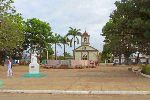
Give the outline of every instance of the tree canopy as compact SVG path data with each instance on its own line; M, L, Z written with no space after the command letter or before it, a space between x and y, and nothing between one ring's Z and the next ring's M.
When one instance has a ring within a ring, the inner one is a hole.
M35 45L37 50L37 51L41 51L41 50L46 48L48 45L48 38L52 36L51 28L49 24L38 19L34 18L30 19L26 19L28 20L25 22L25 28L26 26L25 33L25 40L24 45L31 48L32 50L35 49Z
M6 48L7 49L15 48L18 45L22 44L24 40L24 28L23 19L20 14L16 12L14 7L12 6L13 2L13 0L0 0L0 49Z
M74 51L75 49L76 42L78 45L79 43L79 41L78 36L82 36L81 35L80 29L76 29L76 28L69 27L69 30L66 36L71 36L73 37L69 40L71 41L70 44L71 47L73 42L74 46ZM75 51L73 54L75 60Z
M122 1L118 1L115 3L116 7L116 11L115 9L111 15L110 14L110 19L103 28L103 36L105 36L105 41L104 41L108 46L107 46L111 51L114 55L119 55L124 54L124 56L128 59L131 54L137 52L135 51L140 51L140 53L145 54L150 54L150 13L150 0L120 0ZM146 45L144 47L144 49L142 45Z

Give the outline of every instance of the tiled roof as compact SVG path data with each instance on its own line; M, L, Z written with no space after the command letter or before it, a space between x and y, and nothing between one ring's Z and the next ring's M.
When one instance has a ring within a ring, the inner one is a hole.
M88 32L87 34L86 30L83 34L83 36L88 36Z

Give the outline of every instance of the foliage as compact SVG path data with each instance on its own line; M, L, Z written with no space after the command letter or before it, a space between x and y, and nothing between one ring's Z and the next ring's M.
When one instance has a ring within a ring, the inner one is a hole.
M70 41L68 37L66 35L63 37L61 37L60 42L63 44L64 48L64 58L65 60L66 52L66 45L69 45Z
M55 48L55 61L57 57L57 45L61 47L61 45L60 45L62 37L58 34L55 33L55 34L50 37L49 36L48 42L52 44L54 44Z
M71 41L70 44L71 47L73 42L74 44L74 49L75 51L75 47L76 41L78 45L79 43L79 41L78 36L82 36L81 35L80 29L75 29L77 28L68 27L70 28L67 34L67 36L71 36L73 37L69 40ZM75 53L73 53L74 58L75 60Z
M23 19L19 13L16 13L15 8L12 6L13 0L0 0L0 49L4 49L2 48L9 49L14 48L18 45L21 45L23 43L24 39L24 28Z
M123 54L124 54L127 62L128 64L128 60L131 54L136 52L137 51L138 51L143 54L150 54L150 13L150 1L148 0L120 0L122 1L117 1L115 4L117 9L110 15L110 19L103 28L103 36L105 36L105 40L104 42L108 45L110 45L106 47L116 56L119 56Z
M53 36L51 31L51 27L50 27L49 23L47 23L35 18L31 18L33 19L27 19L27 21L25 23L26 27L25 32L25 41L23 45L24 49L30 48L31 52L35 51L39 53L40 55L41 56L39 58L41 63L42 58L43 57L47 56L46 55L47 50L48 51L50 55L51 53L52 55L53 51L50 44L49 43L49 38Z
M101 62L105 62L105 60L109 60L112 56L111 50L110 50L108 46L110 46L106 44L103 46L103 50L101 56Z
M65 51L65 56L68 57L72 57L72 55L70 53L66 52Z
M51 28L49 24L38 19L34 18L30 19L27 19L26 23L25 21L26 28L25 37L25 41L24 45L26 45L26 46L31 48L32 50L35 49L35 44L36 46L36 51L40 51L48 46L48 38L52 36Z
M24 26L23 17L22 19L21 14L17 13L14 6L11 5L15 2L12 0L0 0L0 58L1 56L0 60L4 65L5 59L6 59L8 55L13 57L14 53L18 53L13 50L17 48L17 46L22 45L22 44L24 40Z
M19 47L14 48L10 51L10 55L12 58L13 59L20 60L22 58L23 52L23 48L18 46Z
M142 73L150 75L150 65L141 65L142 69L141 73L142 71Z

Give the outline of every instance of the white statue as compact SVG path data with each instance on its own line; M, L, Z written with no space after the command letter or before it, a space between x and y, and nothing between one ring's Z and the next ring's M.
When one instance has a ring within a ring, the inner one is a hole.
M37 55L35 51L31 56L31 63L29 65L29 73L32 74L38 74L39 72L39 64L37 62Z
M37 63L37 55L34 51L34 54L31 55L31 63Z

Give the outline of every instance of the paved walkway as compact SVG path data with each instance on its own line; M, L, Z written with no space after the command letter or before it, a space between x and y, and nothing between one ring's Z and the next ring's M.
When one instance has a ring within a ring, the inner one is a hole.
M149 78L145 78L141 76L136 76L135 73L128 71L128 67L111 67L107 66L107 67L100 66L96 68L92 69L45 69L41 68L41 72L47 74L47 76L42 78L26 78L20 77L27 72L28 72L28 67L23 66L19 66L13 67L13 73L14 71L13 77L7 77L6 74L7 71L6 68L2 68L0 65L0 80L2 80L4 84L1 88L2 89L21 90L77 90L86 91L90 90L107 91L150 91L150 80Z
M150 95L61 95L45 94L0 94L0 100L150 100Z

